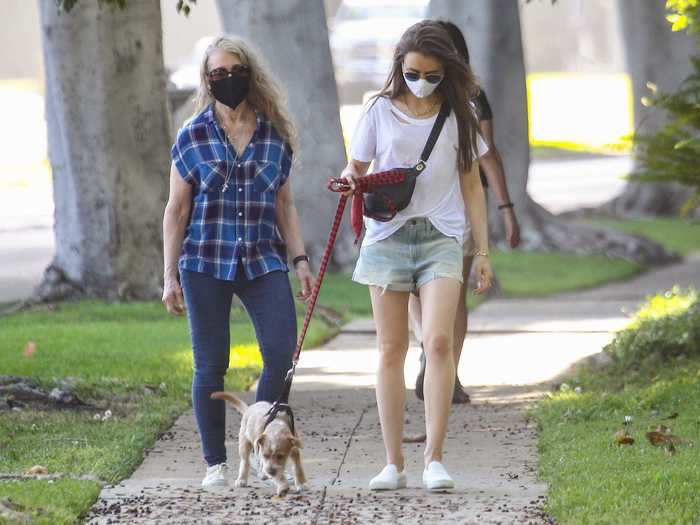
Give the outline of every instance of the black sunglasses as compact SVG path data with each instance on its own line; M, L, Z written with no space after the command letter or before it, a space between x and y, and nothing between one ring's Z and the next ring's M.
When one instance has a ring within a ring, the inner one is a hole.
M437 84L443 79L443 75L435 73L436 74L431 74L425 75L425 80L432 84ZM404 72L405 78L410 81L418 81L421 77L420 73L412 72Z
M239 74L248 75L250 72L250 67L246 65L242 64L236 64L229 70L222 67L216 68L209 72L207 76L210 81L216 81L221 80L234 74Z

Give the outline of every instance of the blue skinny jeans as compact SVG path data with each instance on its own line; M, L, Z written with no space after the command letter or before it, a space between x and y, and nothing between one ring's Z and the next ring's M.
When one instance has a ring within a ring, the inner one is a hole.
M297 331L294 300L287 272L274 271L250 280L245 275L240 264L234 281L216 279L209 274L180 269L180 279L186 305L194 358L194 369L192 387L192 399L205 461L212 466L226 461L225 434L225 401L210 399L210 393L224 389L224 377L229 365L230 333L229 319L233 293L239 297L252 321L263 359L263 368L256 394L256 400L274 402L282 392L285 376L291 365L296 343Z

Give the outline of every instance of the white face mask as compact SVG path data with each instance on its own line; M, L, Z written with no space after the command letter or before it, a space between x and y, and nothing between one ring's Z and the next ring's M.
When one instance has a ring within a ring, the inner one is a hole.
M424 78L420 78L414 81L408 80L404 73L404 79L407 85L411 91L416 97L420 98L424 98L432 94L437 87L441 83L439 82L434 84L429 82Z

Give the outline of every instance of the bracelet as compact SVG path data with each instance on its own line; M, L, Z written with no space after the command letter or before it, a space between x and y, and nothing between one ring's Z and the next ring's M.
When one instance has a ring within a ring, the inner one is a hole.
M514 207L514 204L512 202L508 202L497 206L499 210L503 209L512 208Z
M489 253L487 251L483 250L475 250L477 251L473 251L471 255L474 257L475 256L489 257Z
M299 262L304 261L309 262L309 258L308 256L304 254L305 255L300 255L294 258L293 261L293 266L296 267L296 266Z

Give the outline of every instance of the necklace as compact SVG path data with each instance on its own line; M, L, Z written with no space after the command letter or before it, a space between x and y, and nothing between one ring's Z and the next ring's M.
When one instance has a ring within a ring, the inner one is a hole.
M230 165L228 160L229 148L229 141L228 136L225 129L224 131L224 142L225 152L226 174L225 179L222 188L222 193L227 191L229 186L228 187L228 182L231 174L233 170L232 162Z
M404 96L402 100L402 101L411 114L416 117L422 117L427 115L433 112L434 108L436 107L440 100L436 100L433 104L432 103L428 109L422 112L417 112L412 110L408 104Z

